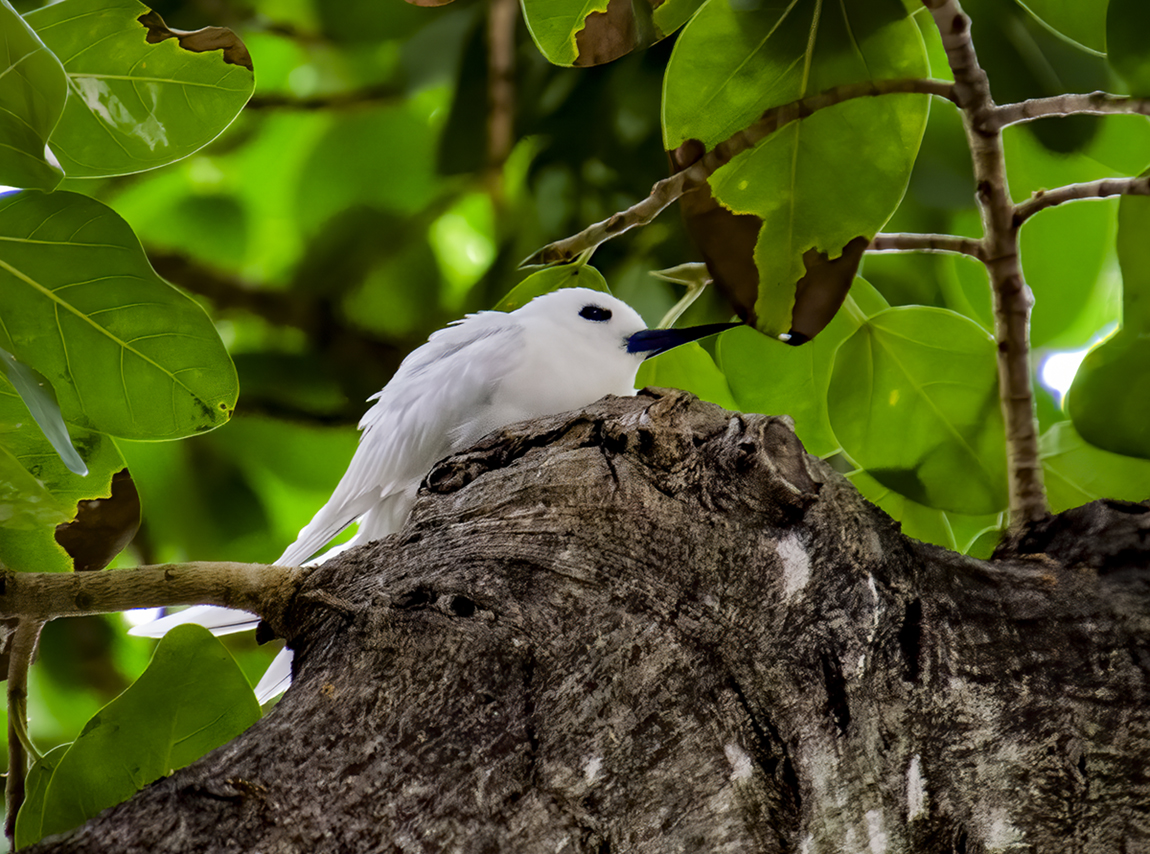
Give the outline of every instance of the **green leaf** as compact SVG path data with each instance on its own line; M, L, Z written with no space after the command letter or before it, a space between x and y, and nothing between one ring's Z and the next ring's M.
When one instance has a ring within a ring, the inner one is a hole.
M129 227L111 209L88 197L61 191L50 195L29 191L0 199L0 345L53 382L64 418L75 425L121 437L153 440L177 438L217 427L229 418L238 394L235 370L210 320L196 303L173 289L154 273Z
M1106 15L1106 38L1109 63L1126 81L1135 95L1150 95L1150 56L1146 49L1146 34L1150 29L1150 5L1141 0L1109 0Z
M737 328L719 336L717 348L719 363L727 379L740 411L772 415L787 414L795 421L796 432L808 452L817 456L826 456L839 450L839 442L831 429L827 413L827 396L832 364L839 346L858 329L868 316L889 308L882 296L864 279L856 277L844 306L817 338L798 347L789 346L748 328Z
M3 37L3 51L0 55L2 85L0 85L0 184L50 190L58 185L63 176L59 168L46 159L45 150L46 144L64 109L68 90L64 70L55 55L47 48L6 0L0 0L0 33Z
M161 640L150 665L134 684L94 716L60 760L45 791L41 837L75 827L110 806L123 801L148 784L187 765L241 733L260 717L260 709L247 679L224 646L203 627L188 624L176 627Z
M829 421L844 450L878 482L928 507L971 515L995 514L1007 505L1005 436L998 398L995 347L992 337L974 322L945 309L918 306L893 308L871 317L837 351L829 389L828 406Z
M33 844L42 837L41 828L43 816L44 798L48 784L59 763L70 744L55 746L32 765L28 772L25 782L25 800L17 815L15 830L15 844L18 849Z
M551 63L562 66L593 66L614 60L634 50L645 48L665 37L684 24L704 0L636 0L525 0L522 4L525 22L538 49Z
M648 386L681 389L691 392L700 398L728 409L738 408L724 375L715 364L709 353L698 343L693 342L678 347L645 361L640 368L635 385L640 388Z
M774 336L790 328L795 285L804 274L803 255L813 249L837 259L851 239L872 237L895 210L904 193L926 123L928 98L905 95L851 100L787 125L717 171L710 179L715 198L737 214L755 214L764 220L754 255L760 278L756 310L758 328ZM837 5L812 0L739 12L724 0L710 0L682 31L667 69L663 102L665 147L671 151L690 139L698 139L708 149L752 123L766 109L849 82L928 75L929 71L923 38L898 1L849 0Z
M1049 29L1064 38L1085 49L1099 53L1106 53L1106 15L1108 3L1114 0L1015 0Z
M51 140L51 148L70 177L90 177L125 174L155 168L188 156L215 138L233 121L254 90L254 76L248 51L231 30L215 27L189 32L168 30L160 16L135 0L66 0L29 13L24 17L63 64L71 94Z
M568 264L539 270L529 275L502 298L495 306L495 310L510 312L525 305L536 297L563 288L581 287L610 293L606 281L598 270L586 264Z
M1150 461L1113 453L1088 444L1075 430L1071 422L1066 421L1056 424L1041 436L1039 445L1048 499L1052 511L1057 513L1103 497L1141 502L1150 498Z
M73 430L73 439L88 464L89 475L81 476L69 471L31 417L25 404L8 383L0 377L0 563L16 571L71 571L74 563L55 538L56 526L74 519L80 500L110 497L112 477L125 463L108 436L83 430Z
M1076 374L1067 399L1067 411L1081 436L1095 446L1120 454L1150 459L1150 245L1145 237L1150 233L1150 198L1127 195L1120 200L1117 250L1123 281L1123 324L1116 334L1102 341L1087 354Z
M20 396L43 433L55 449L69 470L82 476L88 473L86 465L74 448L58 406L53 388L46 378L18 360L5 350L0 349L0 372Z

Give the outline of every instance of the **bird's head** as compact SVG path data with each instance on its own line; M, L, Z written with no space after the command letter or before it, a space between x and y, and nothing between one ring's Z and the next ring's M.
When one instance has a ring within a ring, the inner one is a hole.
M569 343L580 342L599 352L609 353L623 351L638 362L681 345L735 327L737 323L715 324L677 329L649 329L637 312L621 300L602 292L585 288L565 288L536 298L515 313L529 322L535 318L551 327L553 333L567 338Z

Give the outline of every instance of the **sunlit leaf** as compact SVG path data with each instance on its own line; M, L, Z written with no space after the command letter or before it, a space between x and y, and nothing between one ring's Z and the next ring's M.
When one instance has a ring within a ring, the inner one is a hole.
M181 159L210 142L232 122L255 89L251 59L240 38L226 28L212 27L190 32L168 29L160 16L135 0L66 0L29 13L24 17L65 66L70 94L61 119L51 138L51 149L71 178L124 174L150 169Z
M526 304L536 297L562 288L581 287L610 293L606 282L601 273L592 266L577 264L545 268L537 271L528 276L503 297L494 308L500 311L512 311Z
M1102 498L1110 498L1137 501L1150 500L1150 460L1140 459L1110 452L1086 442L1075 430L1070 421L1059 422L1040 438L1040 454L1043 466L1047 495L1052 511L1056 513Z
M29 190L0 200L0 345L52 381L66 421L121 437L155 440L180 437L219 426L229 418L238 393L234 368L203 309L155 276L131 230L112 210L85 196L60 192L48 195Z
M67 87L64 71L55 55L47 48L6 0L0 0L0 33L4 38L0 50L0 162L0 184L49 190L54 188L63 177L61 170L46 159L45 146L64 109Z
M95 715L60 760L45 791L42 823L37 838L69 829L135 793L145 785L188 764L240 734L260 717L259 707L249 683L223 645L204 628L194 625L179 625L160 641L150 666L130 688Z
M834 261L853 239L869 240L892 214L903 195L926 122L928 99L920 96L892 96L849 101L788 124L716 172L709 181L716 198L735 213L757 215L764 221L754 252L759 281L755 314L757 327L773 336L791 330L796 284L805 273L804 255L813 250ZM712 0L692 19L678 39L666 76L663 105L665 147L673 151L688 140L698 140L708 149L750 124L766 109L849 82L927 75L928 66L922 37L897 0L829 5L813 0L738 12L730 3Z
M948 310L926 307L898 307L874 315L838 348L828 394L829 421L844 450L877 481L925 506L974 516L998 512L1007 505L1005 435L998 399L995 345L990 335L973 322Z

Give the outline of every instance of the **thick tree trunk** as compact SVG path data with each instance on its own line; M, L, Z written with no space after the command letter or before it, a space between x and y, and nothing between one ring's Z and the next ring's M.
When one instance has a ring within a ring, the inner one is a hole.
M435 468L404 532L341 557L311 574L294 608L298 677L281 703L243 736L68 835L44 843L36 850L99 851L831 852L1150 851L1150 507L1097 503L1033 529L1005 558L983 563L910 540L827 465L804 454L787 419L735 415L680 393L647 392L503 432Z

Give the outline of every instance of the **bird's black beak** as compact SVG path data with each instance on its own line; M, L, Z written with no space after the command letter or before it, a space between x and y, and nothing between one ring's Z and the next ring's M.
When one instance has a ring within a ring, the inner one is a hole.
M683 328L651 329L640 331L631 335L627 340L627 352L633 354L643 354L644 359L657 355L684 344L710 336L741 325L740 323L722 323Z

